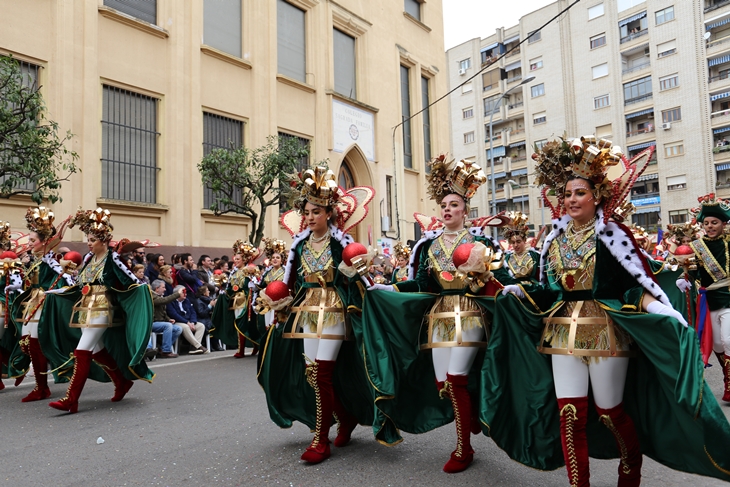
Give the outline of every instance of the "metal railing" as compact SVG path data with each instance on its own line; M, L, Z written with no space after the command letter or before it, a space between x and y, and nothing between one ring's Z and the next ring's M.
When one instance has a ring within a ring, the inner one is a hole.
M514 162L518 162L525 161L526 159L526 155L518 155L520 156L512 157L511 156L511 161Z
M651 192L639 194L632 194L631 197L632 200L639 200L660 196L660 191L655 191L657 192Z
M709 77L708 82L709 83L711 83L722 80L727 79L730 77L730 71L722 71L717 75Z
M730 36L726 36L718 39L714 39L707 42L706 47L708 49L715 46L726 43L726 42L730 41Z
M624 105L628 105L641 102L652 98L653 96L653 91L652 93L648 93L644 95L637 97L625 100Z
M524 129L519 129L511 131L511 136L513 137L517 135L519 135L525 133L525 129L523 128Z
M633 72L650 67L652 63L648 62L640 65L636 65L630 68L624 69L621 74L627 74Z
M509 58L515 56L515 55L519 55L521 53L521 49L517 49L513 51L512 51L505 56L505 58Z
M524 104L524 102L519 102L514 104L508 105L508 109L510 109L510 110L522 107Z
M519 75L514 77L506 79L507 84L510 84L521 80L524 77L521 75Z
M650 127L634 131L627 132L626 137L628 138L642 134L651 133L655 131L655 127L653 125Z
M714 147L712 151L713 151L714 154L730 151L730 144L726 145L723 145Z
M711 2L710 6L705 6L704 13L707 13L711 11L722 7L726 5L730 4L730 0L722 0L718 2Z
M711 113L711 118L714 118L722 116L730 115L730 110L724 110L720 111Z
M648 29L645 29L628 35L627 36L620 39L620 44L623 44L631 41L635 39L643 36L648 34Z

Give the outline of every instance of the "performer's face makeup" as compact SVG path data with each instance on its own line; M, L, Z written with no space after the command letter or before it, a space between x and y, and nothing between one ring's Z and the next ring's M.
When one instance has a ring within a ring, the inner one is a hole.
M28 241L33 252L37 252L41 250L43 246L43 242L40 237L36 232L31 231L28 237Z
M90 252L94 253L95 255L99 255L106 252L107 248L106 244L93 235L89 234L87 237L87 244Z
M704 218L703 223L703 229L707 237L712 238L718 237L723 231L724 224L721 220L715 217L708 217L710 216Z
M241 269L243 265L243 261L242 258L239 254L235 254L233 257L233 262L235 266L239 269Z
M277 269L281 267L282 261L282 257L279 253L274 253L271 258L270 262L273 268Z
M464 220L466 209L465 201L458 194L450 194L444 197L440 205L442 219L447 230L453 231L462 229L464 225Z
M564 204L567 214L579 225L585 224L595 216L597 210L596 199L592 189L588 181L581 179L574 179L567 182L564 197Z
M513 249L517 254L521 254L524 252L526 244L525 240L520 236L515 236L511 238L511 242Z
M402 257L397 260L397 262L398 266L402 268L406 266L408 262L406 261L408 260Z
M307 202L304 209L304 214L305 220L310 230L315 234L319 236L323 235L328 230L328 220L331 216L331 212L327 211L325 207L320 206Z

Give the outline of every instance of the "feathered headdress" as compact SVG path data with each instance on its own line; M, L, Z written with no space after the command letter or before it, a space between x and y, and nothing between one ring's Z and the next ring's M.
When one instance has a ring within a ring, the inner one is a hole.
M517 211L515 212L507 212L506 215L510 220L510 222L501 228L501 232L505 239L509 241L514 236L519 236L526 240L529 232L528 221L528 216L521 212Z
M45 241L56 234L56 229L53 224L55 219L54 213L46 207L41 206L34 208L28 208L26 215L27 228L31 231L37 233L42 240Z
M393 251L395 256L397 260L403 258L409 261L411 253L411 249L408 245L401 242L397 242L394 246Z
M444 197L450 194L457 194L463 197L467 203L476 192L481 185L485 183L487 179L480 166L474 163L463 160L456 163L452 160L447 162L445 154L441 154L430 162L431 169L430 173L426 176L428 186L427 191L430 198L440 204Z
M590 135L568 141L565 136L547 143L540 148L536 147L532 157L536 165L536 184L543 187L542 194L544 202L550 208L554 219L560 218L565 212L563 200L566 184L572 177L579 177L590 181L595 185L594 193L596 198L602 198L604 221L612 219L623 221L630 209L625 203L632 187L648 165L656 146L650 147L629 161L618 146L613 146L612 142L605 139L596 140L595 136Z
M726 199L717 198L714 192L700 197L697 199L701 206L691 209L690 212L697 223L702 223L705 218L709 216L715 217L719 219L724 223L730 222L730 201Z
M264 251L266 255L269 259L276 253L280 254L282 257L286 257L287 244L282 240L268 238L264 238Z
M0 221L0 251L10 250L11 244L11 237L10 239L11 231L11 227L10 222Z
M688 221L682 224L668 224L667 229L664 233L664 238L669 240L673 239L678 245L682 238L689 237L694 240L701 229L700 224Z
M111 213L107 210L99 207L94 210L78 210L69 225L72 229L76 225L85 235L91 235L103 242L109 242L112 238L112 233L114 229L110 221Z
M239 239L234 243L232 247L235 254L241 255L242 258L245 264L247 264L257 257L259 253L258 249L249 242Z
M339 199L340 193L335 174L329 169L323 166L319 166L308 169L300 174L299 179L296 183L298 194L293 206L300 211L303 211L307 202L320 206L327 207L331 207L335 205Z

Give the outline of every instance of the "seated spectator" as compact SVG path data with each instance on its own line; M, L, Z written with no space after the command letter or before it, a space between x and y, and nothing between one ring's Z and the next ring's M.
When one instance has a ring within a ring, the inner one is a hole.
M149 282L146 277L145 274L145 266L141 264L134 264L132 268L133 273L142 283L149 284Z
M165 296L173 293L174 286L175 286L173 281L172 274L172 266L165 265L160 268L160 270L158 278L165 283Z
M159 279L159 274L160 268L165 265L165 260L163 254L148 254L147 257L148 262L147 266L145 270L145 274L150 282Z
M183 333L183 328L179 325L175 324L175 319L169 317L167 313L167 305L172 303L180 297L180 293L173 293L165 297L165 282L161 280L155 280L152 284L154 310L152 328L152 333L162 333L162 338L161 351L158 355L159 358L176 358L178 355L172 351L172 345L179 337ZM152 347L150 343L148 350Z
M120 256L120 260L127 266L127 268L131 270L133 266L133 262L132 255L131 253L124 253Z
M205 332L205 327L202 323L198 322L196 313L192 303L187 297L186 289L183 285L179 285L174 288L174 293L178 293L179 297L174 301L168 303L166 308L168 316L173 319L182 327L182 334L192 347L190 354L210 353L207 349L201 345L201 341Z
M213 284L202 285L198 290L197 297L196 313L199 321L205 325L206 330L206 334L208 334L213 326L211 316L212 318L212 311L215 306L217 300L211 297L211 287L214 293L216 289ZM213 340L211 343L211 351L221 351L223 347L219 345L219 340Z

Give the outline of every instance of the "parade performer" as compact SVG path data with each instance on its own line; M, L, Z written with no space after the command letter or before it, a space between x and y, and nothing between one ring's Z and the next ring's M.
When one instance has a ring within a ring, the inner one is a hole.
M627 487L640 485L643 453L672 468L730 480L730 460L725 451L730 438L730 426L704 381L695 335L659 286L629 229L618 221L614 210L620 206L652 157L653 147L628 162L610 141L587 136L576 140L551 141L535 154L538 185L543 186L543 198L553 215L553 230L547 238L541 254L541 283L533 286L509 285L503 291L526 299L515 307L513 295L497 304L495 321L518 324L529 330L543 320L543 331L537 350L552 357L552 373L557 403L548 400L542 406L544 413L560 419L560 442L571 486L589 486L589 455L599 458L620 458L618 486ZM541 383L540 377L548 371L543 366L530 369L530 386ZM597 416L589 412L589 384ZM607 176L612 168L616 177Z
M261 278L260 288L264 288L273 281L283 281L285 272L283 265L284 260L287 254L287 244L282 240L268 238L264 240L264 250L269 264ZM261 315L264 332L274 322L275 312L273 309ZM262 331L260 325L258 330Z
M250 341L254 347L251 355L258 353L259 335L255 319L252 315L252 293L255 282L259 276L259 269L251 263L259 254L259 250L251 244L238 239L233 246L233 262L234 266L228 278L225 290L219 297L213 310L212 317L213 326L212 335L219 339L228 347L233 348L238 347L237 353L232 356L239 359L245 356L246 340Z
M78 411L78 402L87 378L102 381L113 381L115 388L113 403L122 400L133 384L135 378L151 381L153 376L144 363L144 355L151 331L153 309L149 286L141 284L110 246L113 228L108 210L97 208L96 210L78 211L71 221L70 226L77 226L86 236L90 252L86 255L74 286L60 292L47 294L45 309L41 319L42 329L39 337L51 363L61 376L73 369L67 393L61 400L48 403L53 408L74 413ZM120 248L129 241L122 241L116 247Z
M40 322L45 300L44 291L61 288L74 284L71 276L65 273L55 258L54 249L59 245L69 219L61 223L57 230L54 226L55 216L52 211L42 206L35 208L29 208L26 214L27 227L30 231L28 238L28 246L33 258L24 274L25 291L13 301L12 317L16 325L16 330L20 326L20 349L29 356L34 369L36 386L30 394L23 398L22 402L36 401L48 398L50 393L47 383L48 362L39 341ZM27 363L17 362L16 356L10 355L11 374L24 374L27 370ZM17 289L17 284L5 289ZM24 370L18 369L24 366Z
M698 280L701 286L699 290L700 298L697 309L697 331L700 338L700 345L706 365L713 350L723 370L724 384L722 401L730 403L730 265L728 237L723 230L730 219L730 201L718 198L713 193L698 198L700 206L692 210L695 221L701 224L704 236L693 241L689 244L694 253L697 269L689 272L690 280L678 279L677 286L683 291L690 289L690 281Z
M533 249L527 247L529 229L527 216L520 212L508 212L506 216L510 219L510 223L501 228L502 234L512 247L510 251L506 253L505 260L505 266L511 277L521 282L525 281L526 283L537 282L539 267L539 253Z
M474 454L469 434L481 432L475 396L469 392L470 371L479 350L487 345L491 313L485 313L473 296L481 294L493 297L501 286L492 279L492 274L485 262L485 255L496 255L497 249L480 224L465 227L471 197L487 179L478 165L463 161L455 163L442 155L433 161L428 179L428 194L441 208L441 220L416 214L416 219L423 224L425 236L415 245L411 257L410 279L390 285L372 285L369 290L399 291L398 295L374 297L368 295L364 311L364 328L368 333L380 326L394 326L399 330L418 330L423 318L428 325L422 348L431 352L432 370L398 371L397 356L412 359L407 351L395 349L397 337L391 335L389 341L394 349L389 353L395 362L380 373L371 373L371 380L385 398L389 374L401 375L404 379L392 394L401 405L412 403L426 414L416 414L411 410L393 411L389 402L382 401L381 412L394 419L398 427L410 432L423 432L449 421L442 407L433 403L440 397L450 399L457 436L457 446L442 469L450 474L462 471L472 463ZM410 383L415 377L433 382L435 373L436 388L421 385L415 393L424 397L408 397L409 389L414 390ZM373 370L377 364L376 353L369 353L369 345L379 341L366 339L366 359ZM513 281L501 267L494 272L500 280L507 283ZM462 259L467 268L456 262L458 249L462 247L470 250ZM506 216L484 220L495 226L506 224ZM402 313L395 321L387 315L389 308ZM418 335L412 335L412 341L419 341Z
M293 420L299 420L314 430L314 438L301 457L307 463L318 463L330 457L329 429L334 416L338 424L335 447L346 446L357 423L372 424L372 392L364 373L361 358L348 333L351 317L347 314L359 311L361 300L358 275L343 271L343 251L349 245L357 245L346 232L365 218L374 193L370 187L355 187L345 191L338 187L333 172L323 166L305 170L297 180L297 198L293 205L295 209L282 215L281 222L294 238L286 264L283 286L269 283L259 299L287 303L290 289L295 297L287 320L269 328L259 373L259 381L266 393L270 416L280 427L290 427ZM283 288L284 293L274 292L274 288Z
M395 284L399 282L403 282L408 280L409 268L408 263L410 259L411 249L408 245L398 241L394 246L394 256L396 260L396 266L392 273L391 284Z
M18 369L10 365L11 354L19 345L19 334L13 325L10 315L13 302L22 286L21 265L20 260L15 252L11 250L12 244L10 236L11 228L8 222L0 221L0 288L1 292L0 297L0 372L10 378L16 378L16 387L24 377L23 373L12 372ZM0 378L0 390L4 389L4 384ZM15 353L16 358L24 357L19 353Z

